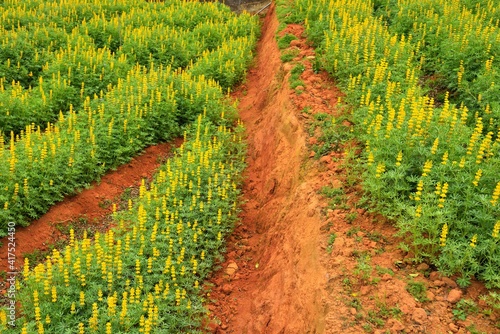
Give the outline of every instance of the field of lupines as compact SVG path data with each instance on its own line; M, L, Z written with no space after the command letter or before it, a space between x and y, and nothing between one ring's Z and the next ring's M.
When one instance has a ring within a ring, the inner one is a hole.
M114 211L112 225L117 226L103 235L97 233L91 241L85 234L82 240L76 240L71 232L69 245L61 252L54 250L45 262L33 266L26 260L16 296L22 306L14 328L8 319L9 310L0 310L0 329L5 333L157 333L196 332L204 314L201 284L220 253L225 235L230 231L237 218L237 201L245 151L241 139L241 128L227 128L234 122L234 110L228 109L233 115L228 118L222 115L217 125L201 114L187 134L184 143L173 157L162 166L151 183L141 185L138 199L129 201L128 210Z
M489 287L500 287L500 250L499 243L500 221L500 20L500 7L492 1L445 0L401 1L378 0L372 1L348 0L293 0L293 7L281 9L289 22L305 22L308 37L318 49L318 64L332 74L346 93L345 103L353 109L352 119L356 136L364 144L363 163L366 171L363 177L363 187L370 195L376 210L395 220L407 241L400 246L413 252L417 260L430 261L446 274L459 274L458 282L466 287L472 276L482 279Z
M209 119L217 119L221 112L221 102L227 89L242 79L251 59L258 29L255 19L248 15L234 16L228 8L219 4L178 1L148 2L135 0L79 1L52 1L30 0L21 5L16 1L4 1L0 7L0 25L2 45L0 51L0 188L4 190L0 193L0 236L6 236L8 221L24 226L45 212L51 205L97 179L107 170L127 161L148 145L182 135L182 128L205 111Z

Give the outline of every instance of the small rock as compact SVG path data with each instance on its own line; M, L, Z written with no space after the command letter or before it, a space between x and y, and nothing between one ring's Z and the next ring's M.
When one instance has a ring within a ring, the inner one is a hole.
M433 286L436 287L440 287L445 286L445 283L443 281L439 280L435 280L434 282L433 280Z
M391 319L388 323L391 329L391 332L395 332L396 333L404 330L405 328L405 326L399 321L395 319Z
M320 162L323 163L327 164L331 162L331 157L329 156L324 156L320 158Z
M371 287L369 286L362 286L360 289L360 291L361 295L365 296L366 295L371 291Z
M299 91L304 91L304 86L299 85L299 87L298 85L295 89Z
M310 145L314 145L318 143L318 139L314 137L310 137L309 139L309 143Z
M311 151L309 155L310 159L311 158L315 156L315 152L313 151Z
M292 64L287 62L287 64L286 62L283 66L283 70L286 72L289 72L293 67L293 65Z
M429 269L429 265L425 263L422 263L417 266L417 270L421 271L425 271Z
M340 265L344 263L345 261L345 257L343 256L338 256L334 258L333 263L336 265Z
M225 272L227 275L231 277L232 276L235 274L239 267L238 266L234 261L231 261L227 266Z
M435 300L435 296L434 293L430 292L432 291L427 291L426 294L427 299L429 299L429 301L433 301Z
M466 328L472 325L473 325L473 324L472 320L467 319L463 321L457 321L457 324L461 327Z
M439 280L441 277L442 276L438 273L440 272L435 271L430 273L429 278L432 281Z
M350 312L352 315L356 315L357 311L355 308L350 308Z
M404 304L400 306L400 309L403 314L411 314L411 313L413 309L413 308L406 304Z
M461 298L463 293L462 292L461 290L457 289L452 289L449 293L447 297L447 301L453 304L457 303Z
M412 315L412 320L421 325L425 323L427 319L427 315L426 311L422 308L415 308Z
M383 273L382 280L384 281L388 281L392 279L392 277L389 273L385 273L384 275Z
M458 332L459 328L454 323L450 323L448 326L450 330L454 333Z
M295 39L291 41L290 44L291 47L299 47L301 45L301 41L297 39Z
M447 277L443 277L442 280L447 286L454 289L458 287L457 283L451 279Z
M344 237L340 236L336 237L334 245L336 246L334 247L342 248L346 245L346 241Z
M224 284L221 289L223 293L225 293L227 295L231 293L233 289L233 286L230 284Z
M358 214L359 215L363 215L366 211L366 210L361 208L357 208L356 210Z

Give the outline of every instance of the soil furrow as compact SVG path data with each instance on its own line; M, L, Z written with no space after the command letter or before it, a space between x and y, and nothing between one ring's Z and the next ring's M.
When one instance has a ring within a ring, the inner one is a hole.
M213 302L209 307L212 311L212 331L228 330L225 333L307 333L322 332L324 328L322 294L327 274L321 264L320 235L321 218L319 201L315 187L317 179L307 162L309 155L306 143L307 136L291 97L293 93L288 84L289 70L283 68L275 37L278 25L273 5L269 11L263 25L262 36L258 46L256 65L249 73L247 81L235 94L239 101L240 116L246 128L248 140L248 166L244 188L244 203L241 223L230 238L226 262L211 281L214 285L211 295Z
M81 228L90 228L103 230L107 229L105 217L112 212L112 203L120 202L120 197L126 188L140 185L141 179L151 177L160 164L171 152L172 146L181 144L179 139L173 143L164 143L147 148L144 153L136 157L130 162L103 176L99 183L94 182L89 189L85 189L76 195L70 196L55 205L45 214L26 227L17 227L15 233L15 266L20 270L23 266L25 254L45 251L66 236L61 233L61 228L70 223L78 223ZM1 241L0 254L0 271L12 271L7 260L8 254L8 239L4 237Z

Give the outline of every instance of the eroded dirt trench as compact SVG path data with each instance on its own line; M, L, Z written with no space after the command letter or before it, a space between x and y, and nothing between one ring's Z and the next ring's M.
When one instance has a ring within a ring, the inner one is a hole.
M211 281L214 285L211 296L214 303L208 306L212 313L212 330L228 333L323 333L324 327L322 293L326 280L326 272L321 264L320 229L322 221L316 185L319 181L307 162L310 154L307 147L308 136L300 119L300 115L292 98L295 94L289 87L288 79L290 69L282 66L275 36L278 25L273 5L268 12L262 28L262 36L258 46L256 64L249 72L246 83L234 94L239 100L240 117L245 125L248 138L248 166L245 177L243 211L241 215L242 221L229 240L226 260L221 269Z

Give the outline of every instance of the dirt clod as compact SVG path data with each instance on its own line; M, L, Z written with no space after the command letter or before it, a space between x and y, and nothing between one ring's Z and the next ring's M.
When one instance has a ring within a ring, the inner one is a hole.
M413 310L412 319L412 320L421 325L425 323L427 320L427 315L426 311L422 308L416 308Z
M418 271L425 271L429 269L429 265L425 263L422 263L418 265L417 268Z
M459 327L453 323L450 323L448 326L450 330L454 333L457 333L459 331Z
M461 290L457 289L452 289L449 293L447 297L447 301L453 304L457 303L462 297L463 293Z
M238 269L239 268L235 261L231 261L227 266L225 272L229 277L233 277Z

